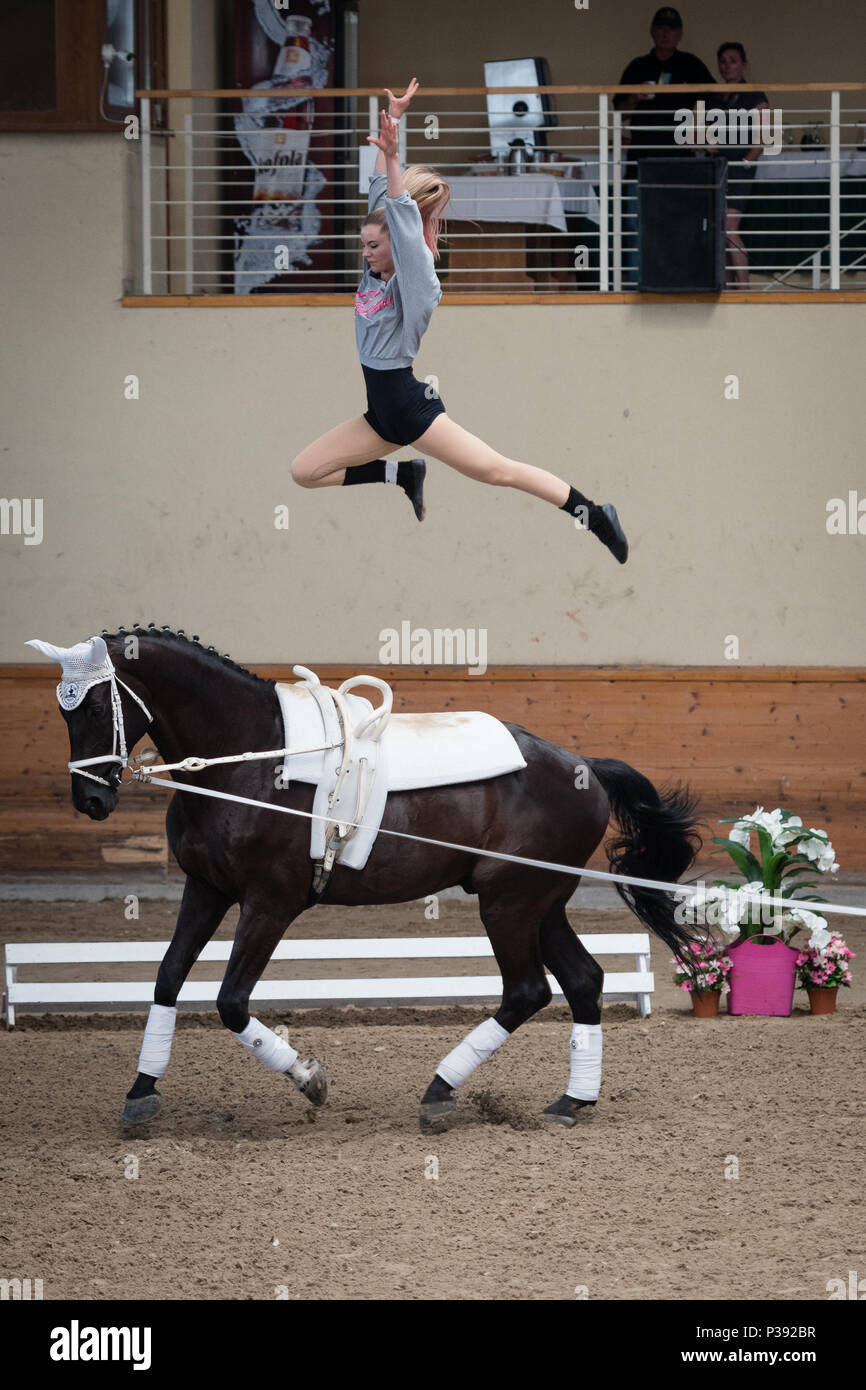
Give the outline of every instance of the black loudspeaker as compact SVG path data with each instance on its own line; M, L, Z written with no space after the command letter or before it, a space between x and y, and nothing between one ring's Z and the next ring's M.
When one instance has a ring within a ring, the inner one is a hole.
M716 156L705 157L643 158L638 161L638 224L640 244L640 266L638 287L641 292L688 291L721 292L725 286L725 211L727 180L727 160Z

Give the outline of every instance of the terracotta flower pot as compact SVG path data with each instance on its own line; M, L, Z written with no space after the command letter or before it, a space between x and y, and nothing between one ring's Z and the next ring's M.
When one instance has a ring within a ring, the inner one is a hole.
M717 1017L719 1011L720 991L693 991L691 995L693 1011L693 1016L699 1018Z
M733 964L728 979L730 990L728 1001L728 1013L740 1015L787 1016L792 1012L798 951L773 936L757 936L736 942L727 948Z
M835 1013L838 987L807 987L810 1004L810 1010L813 1015Z

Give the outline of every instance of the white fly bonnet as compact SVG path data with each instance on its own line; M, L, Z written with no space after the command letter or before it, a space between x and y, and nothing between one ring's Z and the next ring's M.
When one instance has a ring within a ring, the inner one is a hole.
M57 687L57 697L62 709L69 711L78 707L91 687L111 678L115 670L103 638L95 635L87 641L79 643L71 648L64 648L36 639L29 640L27 644L60 663L62 667L62 678Z

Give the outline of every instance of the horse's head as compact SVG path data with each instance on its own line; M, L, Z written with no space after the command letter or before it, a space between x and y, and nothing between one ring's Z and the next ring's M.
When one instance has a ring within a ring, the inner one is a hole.
M106 819L116 807L123 766L128 766L128 753L152 721L152 715L141 697L118 677L103 637L95 637L68 649L34 639L27 643L61 664L62 676L57 688L58 701L69 732L71 756L68 764L72 777L72 797L75 809L98 821Z

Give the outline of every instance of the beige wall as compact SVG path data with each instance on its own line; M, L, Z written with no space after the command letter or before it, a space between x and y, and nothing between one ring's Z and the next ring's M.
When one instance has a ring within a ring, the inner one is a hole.
M392 84L415 73L423 85L482 85L484 60L540 55L548 58L553 84L597 84L617 81L628 60L650 49L649 23L657 7L654 0L590 0L587 10L576 10L570 0L438 0L435 6L389 0L359 0L360 85ZM696 53L716 76L715 52L720 43L736 39L745 45L755 81L780 82L862 81L866 63L866 31L861 0L786 0L726 0L721 6L702 0L686 0L678 7L685 23L681 49Z
M595 498L615 500L632 539L633 557L624 569L552 508L518 494L485 489L431 464L428 520L420 527L396 488L300 491L289 480L290 459L308 440L364 407L349 309L124 310L121 306L128 151L115 136L0 137L0 208L5 305L0 364L4 496L44 498L44 543L0 536L1 662L23 660L31 635L65 644L132 620L171 622L247 661L375 662L381 629L400 626L486 628L489 663L722 663L726 635L738 635L743 664L866 662L862 602L864 537L826 535L826 501L865 484L862 461L862 382L866 321L860 305L441 307L426 337L417 371L435 374L454 418L505 452L554 468ZM592 2L589 12L568 14L572 25L611 25L610 72L630 53L628 8ZM467 17L494 7L443 5L436 14L455 60L435 80L476 80L459 54ZM533 6L514 33L538 52L555 51L544 27L547 6ZM805 71L791 64L791 77L848 76L853 42ZM395 7L381 42L395 46L411 6ZM801 6L786 7L777 42L788 44ZM141 400L125 401L122 381L131 372L141 377ZM273 528L274 507L291 508L289 533ZM740 400L724 400L724 377L740 376ZM366 45L376 7L362 0ZM483 52L516 52L511 37ZM382 80L394 81L394 67L382 57ZM823 7L823 27L842 6Z

